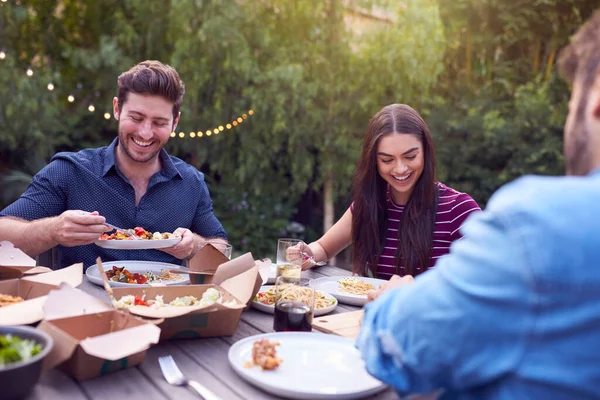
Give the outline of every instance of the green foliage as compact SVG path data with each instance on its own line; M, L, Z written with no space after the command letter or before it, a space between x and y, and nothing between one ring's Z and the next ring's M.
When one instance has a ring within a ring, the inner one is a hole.
M293 203L283 201L280 197L254 195L242 190L234 185L223 182L218 185L211 185L211 192L215 213L227 232L235 253L240 254L251 251L255 258L269 257L273 260L276 253L276 246L278 238L285 237L291 237L293 233L288 230L290 220L295 209Z
M336 215L344 211L366 125L373 114L387 104L400 102L412 105L422 113L435 136L440 180L475 197L482 206L500 185L527 173L562 174L562 133L569 91L553 72L558 49L598 5L596 0L357 0L353 1L269 0L260 1L170 0L149 2L145 0L30 0L0 3L0 38L8 56L0 64L0 169L4 205L23 191L27 181L56 152L105 145L116 135L116 121L103 119L103 112L111 112L118 74L144 59L158 59L176 67L187 86L178 132L207 132L251 109L256 113L235 128L210 137L171 139L166 149L201 169L210 181L217 214L224 224L237 251L253 251L257 257L272 254L277 237L292 234L288 229L293 218L309 225L302 234L308 239L319 235L322 210L313 206L321 199L325 180L332 174ZM31 64L35 73L29 78L24 72ZM51 80L57 88L51 92L45 88ZM68 94L76 96L73 104L66 101ZM94 104L97 112L89 113L88 104ZM376 9L377 18L364 17Z

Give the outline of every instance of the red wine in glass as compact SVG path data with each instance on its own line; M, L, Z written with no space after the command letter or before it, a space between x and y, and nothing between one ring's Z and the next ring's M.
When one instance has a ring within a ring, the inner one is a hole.
M312 331L312 322L313 316L311 311L311 307L303 303L294 301L285 301L276 303L274 313L274 330L278 332L293 331Z

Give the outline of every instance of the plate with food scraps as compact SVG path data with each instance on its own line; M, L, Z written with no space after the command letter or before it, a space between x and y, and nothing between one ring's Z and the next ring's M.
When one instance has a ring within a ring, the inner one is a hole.
M378 289L381 284L388 281L379 279L355 276L350 277L346 276L332 276L309 280L309 285L317 290L320 290L329 293L336 298L340 302L348 305L361 306L367 303L367 291Z
M137 250L144 249L157 249L171 247L181 241L181 236L166 232L150 232L140 227L125 231L117 231L111 234L104 234L97 240L94 243L100 247L112 249Z
M109 284L113 287L132 287L149 286L152 284L177 285L184 285L190 283L189 274L168 272L173 269L182 270L181 266L173 264L159 262L141 261L119 261L103 262L102 264L109 280ZM103 282L98 269L97 265L93 265L86 269L86 277L93 283L103 286Z
M356 399L374 395L387 388L384 383L374 378L367 372L359 351L354 347L354 340L335 335L307 332L278 332L252 336L238 341L231 346L228 355L229 362L238 375L250 383L276 396L297 399Z
M252 305L254 308L267 313L274 314L275 292L275 285L266 285L261 287L259 291L253 300ZM321 316L330 313L336 308L338 303L337 299L328 293L317 290L315 293L315 303L314 316ZM294 286L298 293L294 291L288 292L286 296L286 300L296 300L299 293L304 287L299 286Z

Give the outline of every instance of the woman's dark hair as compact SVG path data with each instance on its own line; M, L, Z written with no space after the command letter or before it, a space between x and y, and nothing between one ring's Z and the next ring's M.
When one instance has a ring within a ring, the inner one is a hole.
M417 275L428 268L431 256L438 198L435 152L430 131L421 116L410 106L402 104L393 104L383 108L369 121L353 185L352 240L354 245L353 264L353 272L367 276L369 269L376 275L376 268L386 240L387 224L386 212L388 187L386 181L379 175L377 165L377 153L379 142L383 136L396 134L406 134L415 135L422 142L424 162L423 172L417 181L403 212L398 233L399 244L395 259L396 273L400 275ZM401 265L405 267L406 274L399 269Z
M170 66L154 60L150 60L139 63L118 77L118 93L117 97L119 110L122 110L130 92L141 94L146 94L159 95L173 103L173 118L176 119L179 114L183 99L185 87L176 70Z

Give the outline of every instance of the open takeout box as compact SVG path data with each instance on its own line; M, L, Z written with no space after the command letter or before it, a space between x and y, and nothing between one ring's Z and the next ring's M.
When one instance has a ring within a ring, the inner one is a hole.
M7 241L0 241L0 281L10 279L18 279L27 276L31 276L37 274L51 272L51 268L36 265L36 260L30 257L19 249L14 247L12 243Z
M221 302L207 306L165 307L156 309L143 306L134 306L127 309L131 314L150 319L163 319L158 325L161 329L161 340L170 339L227 336L233 335L237 329L242 311L262 286L264 269L261 264L256 264L250 252L230 261L220 264L210 276L212 284L196 285L129 288L127 287L110 288L105 280L105 289L118 300L127 295L132 295L149 300L154 300L158 294L163 296L163 301L167 303L176 298L190 295L200 299L203 293L210 288L215 288L221 292ZM106 276L99 266L100 274L104 280Z
M154 325L123 311L116 310L109 304L79 290L63 284L59 290L52 290L44 306L44 319L37 328L49 334L54 339L54 346L44 363L44 368L48 369L57 366L78 381L85 380L137 365L143 362L148 348L159 341L160 329Z
M83 263L74 264L69 267L54 271L25 277L20 279L12 279L0 281L0 294L4 294L21 297L24 301L2 307L0 307L0 325L4 326L9 325L23 325L36 323L44 317L43 306L50 291L57 288L62 283L67 283L72 286L77 286L82 283L83 275Z

